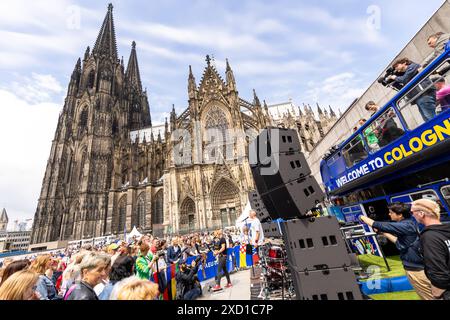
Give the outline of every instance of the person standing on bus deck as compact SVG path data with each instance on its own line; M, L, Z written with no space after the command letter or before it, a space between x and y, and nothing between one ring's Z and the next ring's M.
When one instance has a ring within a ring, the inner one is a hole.
M371 125L364 130L364 134L367 140L367 142L372 150L376 150L380 149L379 142L379 141ZM363 126L367 121L367 120L363 118L359 120L358 124L361 126Z
M420 240L424 257L425 273L431 282L433 296L438 299L450 300L450 224L443 224L440 220L440 207L436 202L428 199L421 199L413 202L411 210L415 219L426 227L421 231Z
M421 71L425 68L430 64L445 51L446 44L449 42L450 38L450 34L446 34L442 32L438 32L428 37L427 43L430 48L434 49L432 53L425 60L422 65L422 69L418 70Z
M421 82L422 86L430 88L423 92L418 92L419 89L417 87L413 90L407 95L412 97L420 94L418 98L413 101L414 104L417 104L419 111L422 116L423 120L426 122L432 119L436 116L436 90L432 83L429 79L426 79ZM387 78L388 80L392 80L402 88L405 86L419 73L420 65L411 61L407 58L403 58L394 62L393 67L397 73L403 73L403 75L401 76L392 75Z
M400 253L400 257L407 276L411 284L416 292L422 300L434 300L431 288L431 283L425 274L423 257L421 253L420 245L419 232L416 224L411 217L410 206L397 202L389 205L389 216L393 222L377 222L365 216L361 216L360 220L371 227L378 232L382 232L386 238L395 244Z
M399 128L397 124L393 118L397 117L396 116L392 109L389 113L385 114L376 121L372 122L375 127L372 132L376 135L378 142L375 149L369 144L369 147L371 147L372 151L377 150L381 147L383 147L396 140L404 134L403 129ZM377 113L380 108L374 101L369 101L364 108L368 111L373 112L371 116L372 117Z

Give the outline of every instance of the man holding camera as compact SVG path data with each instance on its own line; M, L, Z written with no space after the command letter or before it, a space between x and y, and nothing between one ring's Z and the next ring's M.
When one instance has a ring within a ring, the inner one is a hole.
M200 282L198 281L197 274L201 257L200 255L193 261L190 266L187 265L186 260L179 260L179 271L176 275L177 296L176 299L179 300L194 300L198 297L202 295L202 291Z
M427 89L420 93L418 86L407 95L412 98L419 95L412 103L417 104L420 113L425 121L429 121L436 116L436 90L430 79L426 79L420 84ZM419 72L421 67L420 65L411 61L407 58L403 58L394 62L393 66L396 74L390 75L386 78L387 81L392 83L392 86L402 88L408 84ZM397 74L403 74L401 75L395 75Z

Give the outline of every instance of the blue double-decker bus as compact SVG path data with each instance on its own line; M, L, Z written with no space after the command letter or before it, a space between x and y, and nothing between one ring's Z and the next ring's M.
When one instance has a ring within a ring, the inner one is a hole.
M419 73L406 85L385 105L381 108L346 140L333 148L322 160L320 170L326 193L331 204L331 211L346 222L356 221L361 214L371 216L376 220L389 220L387 205L393 202L411 202L418 199L427 198L436 201L441 207L442 221L449 220L450 204L450 112L447 106L445 93L450 86L450 50L449 45L446 51L424 70ZM436 116L426 118L419 108L423 105L423 101L436 101Z

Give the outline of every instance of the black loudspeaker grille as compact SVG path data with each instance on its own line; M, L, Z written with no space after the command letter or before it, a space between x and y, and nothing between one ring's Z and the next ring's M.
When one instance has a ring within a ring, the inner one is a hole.
M275 222L266 222L268 223L263 223L262 226L265 238L280 238L283 236L282 235L279 224Z
M295 220L281 223L282 232L283 232L286 245L287 257L290 265L295 266L296 269L303 271L314 271L333 268L339 268L351 265L351 261L343 238L340 230L338 220L334 217L325 217L315 218L313 222L309 220Z
M264 129L258 137L258 151L261 151L260 154L267 153L265 154L279 153L292 152L296 152L301 151L301 147L299 139L296 130L283 128L269 127L271 128ZM259 150L262 148L264 150Z
M298 180L287 184L261 195L261 197L269 213L274 220L278 218L289 219L304 216L307 212L313 208L324 199L324 195L317 182L314 177L308 176L303 179Z
M292 270L292 275L296 293L297 300L362 300L363 298L356 280L355 274L351 268L340 268L321 271L306 272L301 272Z
M271 155L269 164L260 164L252 168L253 175L257 175L261 178L261 183L264 183L264 190L268 191L298 179L303 178L311 174L310 168L303 153L301 152L295 152L291 153L283 153Z
M250 204L252 209L255 210L258 218L261 222L265 222L271 219L271 218L262 200L257 191L251 191L253 192L249 192L249 198Z

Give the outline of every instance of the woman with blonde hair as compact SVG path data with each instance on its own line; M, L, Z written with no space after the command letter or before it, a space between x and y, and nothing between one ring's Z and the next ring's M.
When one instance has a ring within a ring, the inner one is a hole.
M0 288L0 300L39 300L35 292L37 284L39 280L39 275L34 272L30 270L23 270L17 272L13 274L4 282Z
M56 287L52 281L47 275L47 271L51 268L53 264L53 260L51 254L44 254L46 255L41 255L36 258L32 263L29 270L33 271L39 275L39 280L37 284L37 291L40 295L40 300L60 300L61 298L57 293Z
M158 285L148 280L142 280L135 276L133 276L123 280L117 284L113 291L111 295L111 300L157 300L159 294Z

